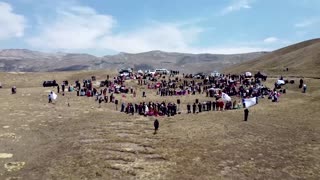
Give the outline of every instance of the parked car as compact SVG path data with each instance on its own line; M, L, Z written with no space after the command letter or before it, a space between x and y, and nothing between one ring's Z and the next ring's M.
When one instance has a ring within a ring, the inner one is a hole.
M221 74L219 72L215 71L214 70L211 74L211 76L215 77L219 77Z
M205 78L205 74L203 73L198 73L194 75L193 78L200 79L204 79Z
M51 81L44 81L43 83L43 87L51 87L58 86L58 85L55 80Z
M156 71L151 70L147 70L146 73L147 76L154 76L156 73Z
M245 74L245 78L251 78L252 77L252 73L250 72L245 72L244 76Z
M165 74L170 74L170 71L166 69L157 69L154 71L158 74L160 74L163 75L161 74L167 75Z
M267 75L265 73L261 73L260 70L258 73L254 75L254 78L257 79L259 78L263 80L261 81L266 81L267 79Z

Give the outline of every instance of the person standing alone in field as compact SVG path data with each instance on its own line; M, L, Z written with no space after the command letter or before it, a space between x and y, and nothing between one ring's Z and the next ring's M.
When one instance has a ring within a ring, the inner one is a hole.
M16 86L13 86L11 89L12 94L16 94L17 90L16 92Z
M154 134L156 134L159 127L159 121L156 119L154 122L154 127L155 129Z
M307 85L305 84L303 84L303 93L306 93Z
M248 120L249 110L246 108L244 111L244 121L247 121Z

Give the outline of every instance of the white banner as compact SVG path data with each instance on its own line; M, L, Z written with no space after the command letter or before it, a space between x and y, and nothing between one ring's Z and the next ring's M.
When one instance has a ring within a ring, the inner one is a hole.
M225 101L231 101L231 97L226 94L227 93L222 93L222 99Z
M280 85L285 85L285 81L283 80L277 80L277 84Z
M246 71L245 76L252 76L252 73L251 72L247 72Z
M57 93L56 95L53 91L52 98L54 100L58 99L57 98Z
M246 108L248 108L256 104L257 104L257 100L255 96L254 98L244 99L245 107Z

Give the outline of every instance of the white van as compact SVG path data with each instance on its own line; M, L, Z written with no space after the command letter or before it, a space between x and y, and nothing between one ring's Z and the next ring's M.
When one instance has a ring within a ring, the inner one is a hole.
M211 73L211 76L215 77L219 77L221 74L219 72L215 71Z
M154 71L158 74L171 74L169 73L171 72L166 69L157 69Z
M149 76L153 76L156 72L153 70L147 70L146 69L145 74Z

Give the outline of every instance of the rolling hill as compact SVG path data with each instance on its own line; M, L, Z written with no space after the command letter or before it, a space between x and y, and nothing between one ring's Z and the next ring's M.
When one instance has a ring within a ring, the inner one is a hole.
M292 76L296 76L313 77L320 78L320 39L313 39L306 41L302 42L274 51L263 56L250 61L245 62L241 64L237 64L236 66L227 67L224 71L226 73L241 73L247 71L257 72L258 71L262 71L268 74L274 74ZM288 67L288 71L284 70Z
M87 54L63 53L47 53L32 51L25 49L6 49L0 51L0 71L35 72L60 71L92 70L106 69L106 70L132 67L137 70L141 69L144 70L158 68L165 68L183 71L184 72L199 72L201 71L210 72L214 70L222 70L224 67L248 61L266 54L266 52L261 52L242 54L226 55L204 54L171 53L160 51L153 51L135 54L125 53L121 53L114 55L99 57Z

